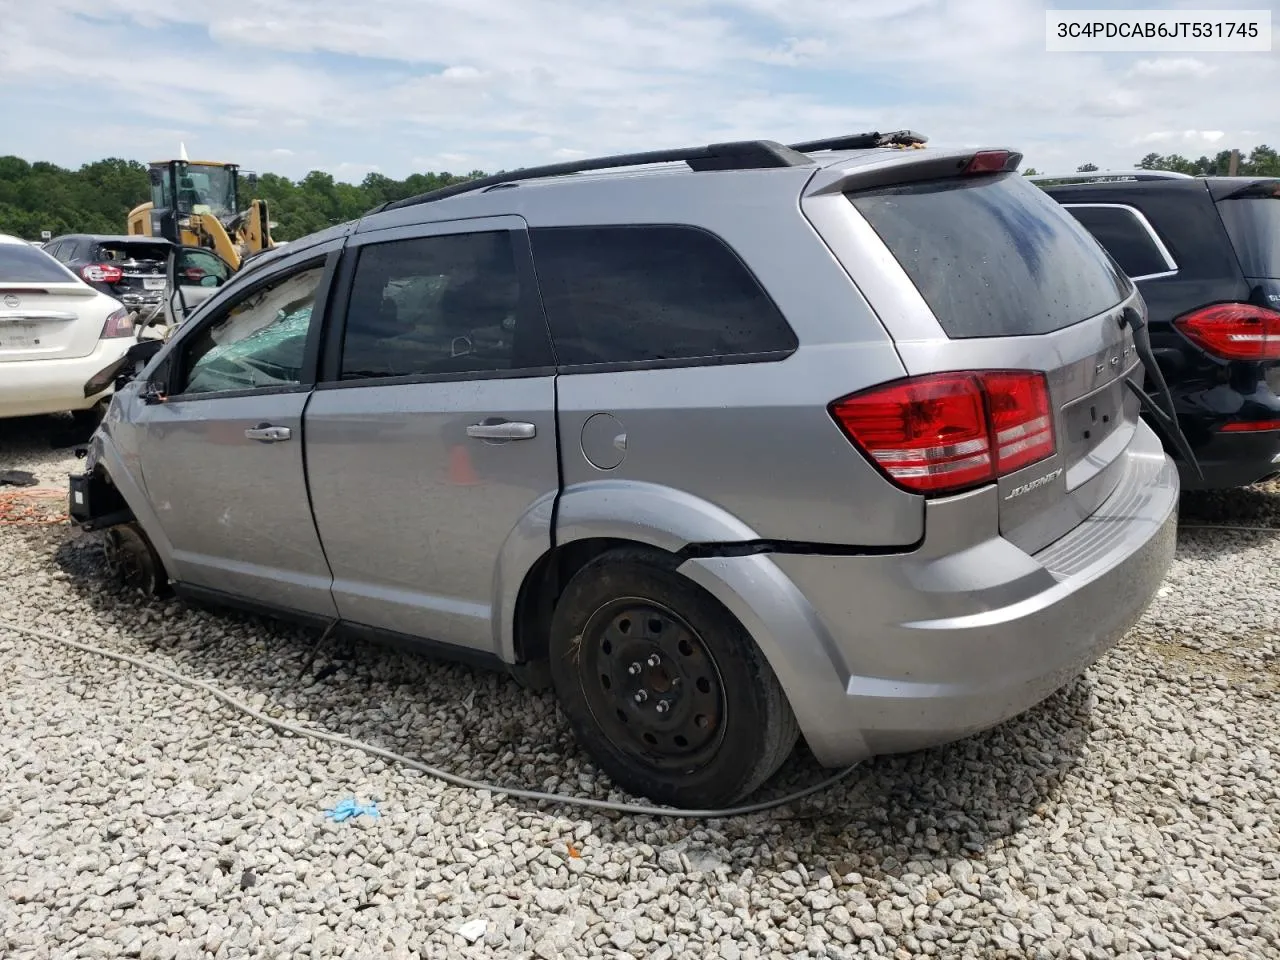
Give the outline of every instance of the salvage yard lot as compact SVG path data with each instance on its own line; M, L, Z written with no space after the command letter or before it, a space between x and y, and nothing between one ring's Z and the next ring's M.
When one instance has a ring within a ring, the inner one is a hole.
M708 956L1175 956L1280 956L1280 534L1183 528L1174 568L1151 609L1121 645L1076 682L1026 715L974 739L910 756L875 759L831 791L771 813L714 821L669 821L546 806L459 790L346 749L278 734L196 692L125 665L0 629L0 957ZM296 678L315 636L251 617L142 603L105 583L97 540L63 524L0 523L0 619L135 655L214 684L275 716L354 737L473 778L597 797L612 796L577 749L550 695L527 692L505 677L366 646L322 652L307 679ZM1280 484L1183 500L1183 523L1280 527ZM0 427L0 467L34 469L42 486L62 490L75 458L50 450L37 422ZM801 749L759 799L823 775ZM381 816L333 823L323 813L348 796L377 802Z

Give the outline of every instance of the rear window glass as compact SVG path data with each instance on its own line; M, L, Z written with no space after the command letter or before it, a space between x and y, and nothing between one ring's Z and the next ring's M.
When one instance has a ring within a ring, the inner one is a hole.
M1264 198L1230 199L1219 202L1218 208L1241 265L1244 275L1251 278L1280 279L1280 197Z
M25 244L0 243L0 283L63 283L74 282L75 278L62 266L41 249Z
M98 246L97 256L101 261L109 263L160 261L166 261L169 249L169 245L125 242L104 242Z
M798 341L780 312L736 254L717 237L696 228L673 226L606 226L532 229L530 234L541 291L559 363L569 365L758 356L794 351Z
M1090 235L1066 210L1018 173L989 177L961 178L900 185L852 193L847 196L889 248L922 295L948 337L952 339L1047 334L1112 309L1131 293L1131 284Z

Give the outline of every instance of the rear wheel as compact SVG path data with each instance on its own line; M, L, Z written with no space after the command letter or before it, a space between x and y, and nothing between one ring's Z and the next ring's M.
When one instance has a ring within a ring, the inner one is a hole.
M790 752L798 736L795 719L774 672L739 622L713 597L677 572L669 556L652 550L613 550L588 563L570 582L556 606L551 631L551 671L557 695L579 741L607 774L624 789L663 803L687 807L721 808L752 792L774 773Z

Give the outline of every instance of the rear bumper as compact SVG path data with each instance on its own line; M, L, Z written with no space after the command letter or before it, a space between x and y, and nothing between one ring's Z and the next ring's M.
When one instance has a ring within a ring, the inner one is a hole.
M1194 449L1203 477L1198 477L1188 464L1179 459L1178 464L1183 490L1231 489L1257 483L1280 472L1280 429L1255 433L1217 433Z
M988 511L989 529L995 529L995 494L989 490L929 503L924 547L914 553L887 557L842 557L780 554L690 561L681 568L713 592L743 620L775 667L814 755L826 765L843 765L872 755L913 750L965 737L1025 711L1064 685L1116 643L1140 617L1172 562L1176 536L1177 472L1149 428L1142 426L1130 447L1119 486L1091 518L1042 552L1030 556L1000 537L963 546L977 514Z
M123 337L99 341L93 353L85 357L70 359L51 359L0 363L0 418L42 415L90 408L111 393L110 389L87 399L83 394L84 384L95 374L121 357L135 341L131 338Z

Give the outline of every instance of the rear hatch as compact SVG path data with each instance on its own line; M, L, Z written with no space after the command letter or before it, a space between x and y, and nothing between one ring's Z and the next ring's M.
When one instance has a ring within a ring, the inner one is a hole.
M107 311L92 308L100 295L43 251L27 244L0 243L0 363L27 360L80 358L91 354L98 344Z
M1233 190L1218 201L1216 205L1244 274L1251 287L1252 298L1258 305L1280 310L1280 179L1250 182L1247 186Z
M169 245L151 240L118 240L102 241L95 250L94 264L103 267L113 267L120 272L119 280L107 281L113 295L129 305L160 301L164 289ZM109 276L116 274L102 271ZM87 279L97 279L96 275Z
M1121 480L1122 456L1139 423L1140 403L1123 381L1140 366L1124 313L1126 307L1146 310L1134 287L1095 240L1057 203L1007 165L1002 172L911 179L911 163L903 167L905 182L846 192L847 198L889 249L940 325L944 338L895 332L893 320L882 313L909 374L914 376L949 371L1015 370L1043 372L1048 394L1017 389L985 394L993 450L1017 450L1020 435L1036 445L1036 459L1009 457L1016 468L1004 473L995 462L1000 534L1030 553L1040 550L1064 535L1097 510ZM995 405L1009 402L1029 408L1002 422ZM1041 431L1046 419L1052 422L1052 442Z

